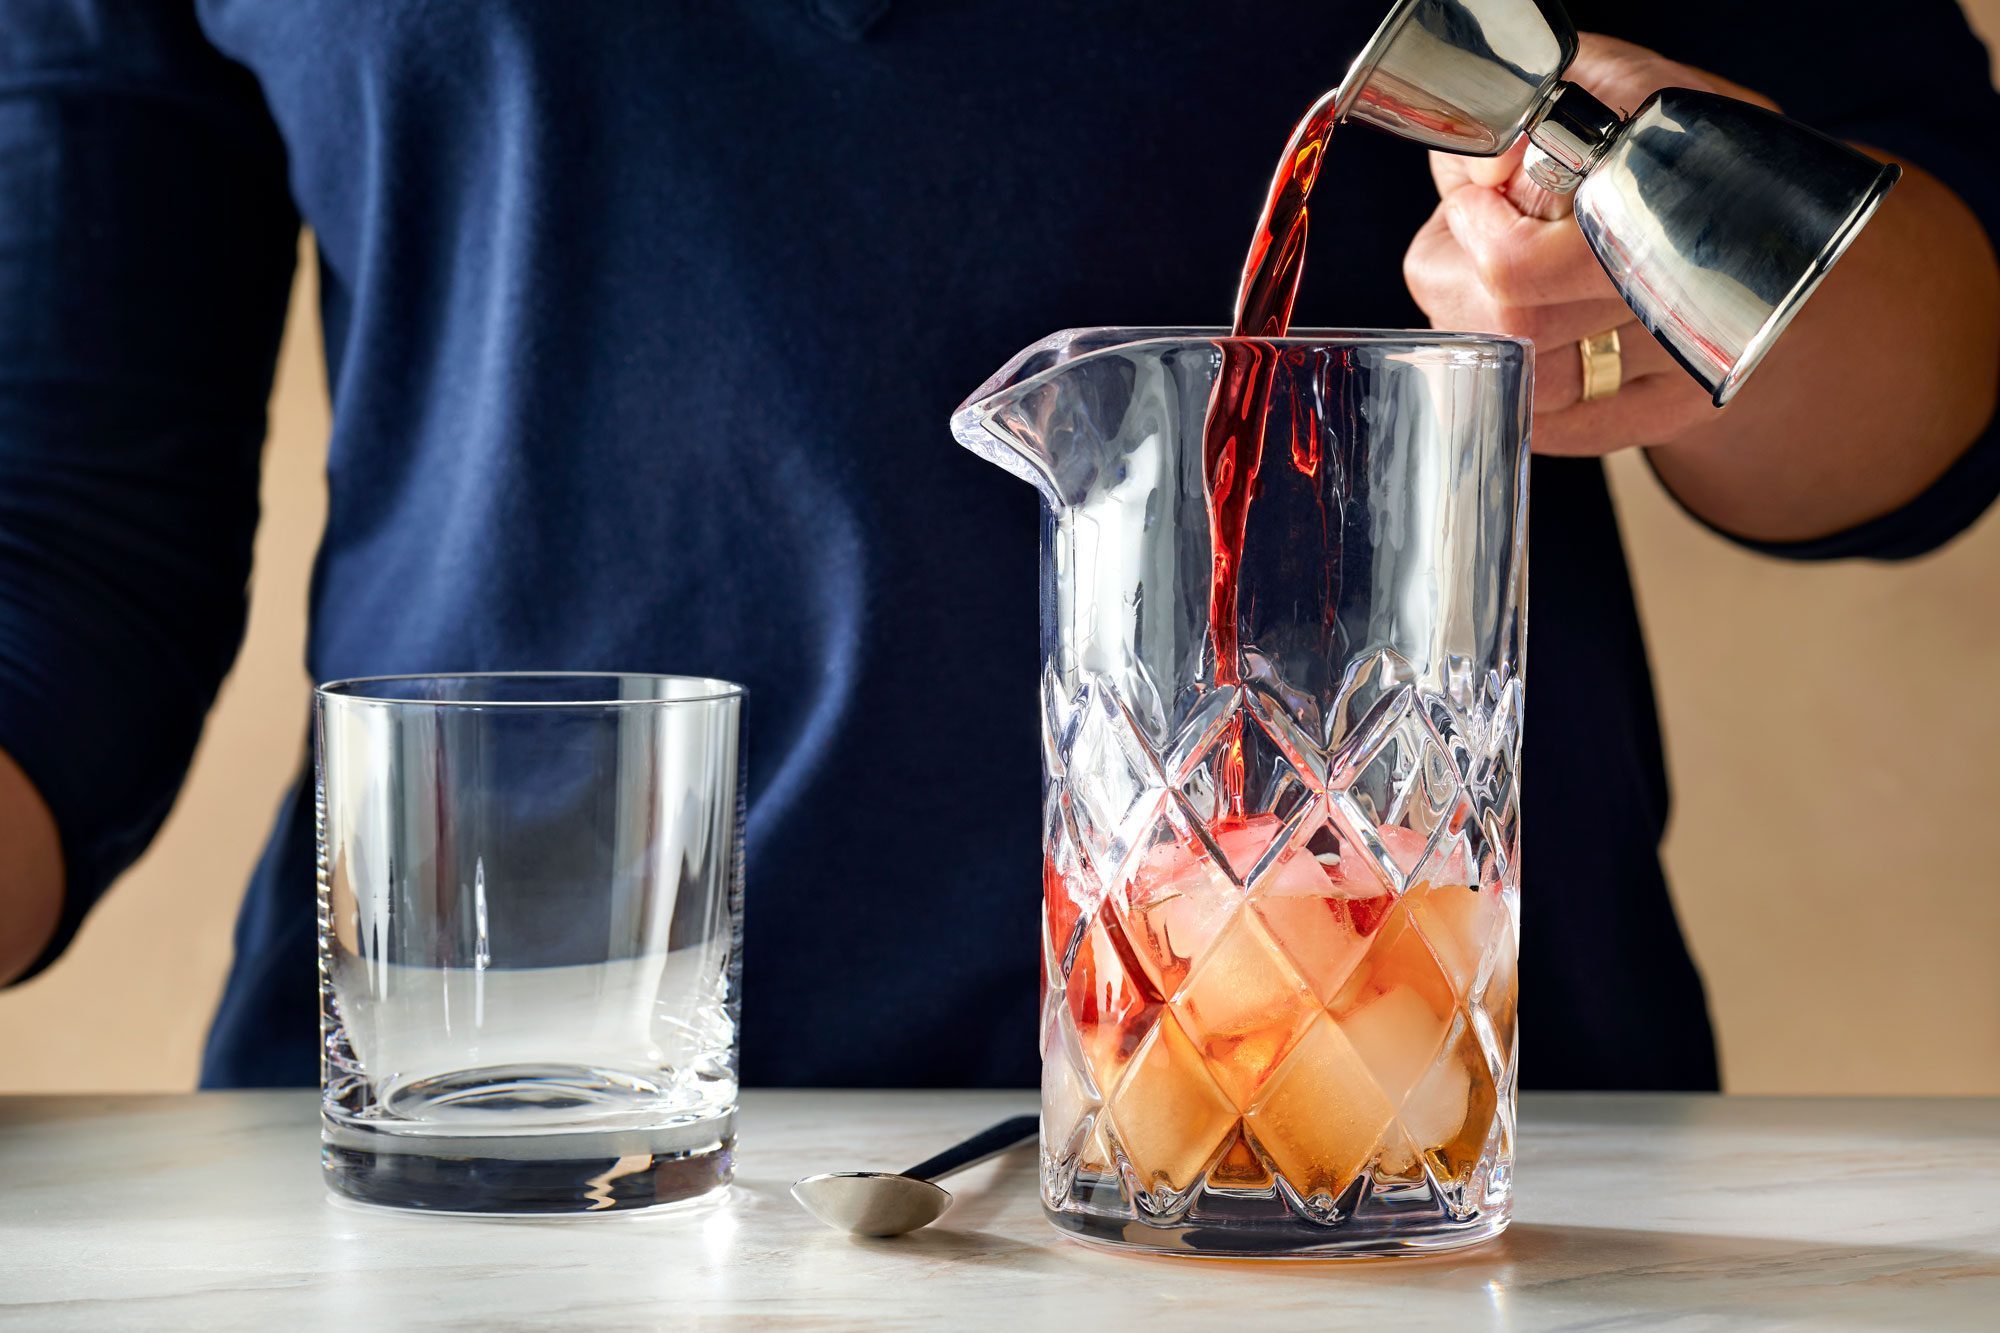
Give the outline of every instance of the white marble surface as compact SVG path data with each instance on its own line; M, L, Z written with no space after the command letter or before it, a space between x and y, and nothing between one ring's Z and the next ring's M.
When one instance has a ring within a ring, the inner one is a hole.
M1094 1251L1059 1238L1039 1217L1031 1152L1016 1153L955 1180L958 1204L935 1229L893 1242L860 1242L819 1229L785 1193L794 1176L827 1168L897 1168L1034 1101L1027 1095L979 1093L753 1093L746 1097L739 1182L726 1201L701 1215L495 1223L375 1212L330 1203L318 1182L314 1095L288 1092L147 1097L0 1098L0 1324L26 1328L250 1328L367 1330L442 1327L617 1329L721 1324L783 1328L1065 1327L1073 1333L1127 1327L1617 1327L2000 1328L2000 1103L1988 1100L1828 1100L1574 1096L1525 1098L1516 1224L1499 1243L1452 1258L1285 1265L1133 1258Z

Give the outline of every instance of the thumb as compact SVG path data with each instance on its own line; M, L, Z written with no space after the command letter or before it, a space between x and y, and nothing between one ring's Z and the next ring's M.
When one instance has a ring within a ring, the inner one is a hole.
M1524 134L1504 153L1491 157L1456 156L1433 151L1431 155L1433 175L1441 197L1446 197L1467 183L1498 191L1523 215L1547 220L1563 217L1571 210L1569 198L1545 190L1533 183L1521 167L1529 142Z
M1466 178L1473 183L1490 188L1502 186L1512 179L1521 164L1527 144L1526 136L1522 136L1505 153L1492 157L1464 157Z

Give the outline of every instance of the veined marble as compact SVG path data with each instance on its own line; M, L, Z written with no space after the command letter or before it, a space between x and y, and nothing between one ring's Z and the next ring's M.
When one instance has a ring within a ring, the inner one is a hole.
M897 1169L1004 1116L1034 1108L1032 1094L751 1092L745 1097L738 1183L725 1200L694 1213L549 1221L484 1221L376 1212L330 1202L319 1183L314 1093L0 1098L0 1325L34 1328L367 1330L442 1327L627 1329L719 1323L791 1328L1063 1327L1073 1333L1125 1327L1456 1328L2000 1328L2000 1101L1796 1099L1668 1096L1524 1096L1514 1228L1489 1247L1434 1259L1282 1265L1136 1258L1092 1250L1060 1238L1040 1217L1032 1151L1020 1151L949 1181L959 1200L936 1228L894 1241L858 1241L819 1228L786 1194L792 1178L824 1169Z

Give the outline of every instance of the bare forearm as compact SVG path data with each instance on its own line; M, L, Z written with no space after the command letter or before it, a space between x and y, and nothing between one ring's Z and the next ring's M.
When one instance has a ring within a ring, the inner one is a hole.
M63 886L63 869L55 825L49 810L18 766L4 751L0 751L0 985L18 977L40 954L56 928Z
M1648 453L1663 482L1693 511L1725 530L1751 539L1786 541L1824 536L1893 510L1934 482L1978 435L1993 413L2000 374L2000 267L1978 221L1948 188L1921 170L1905 164L1905 176L1731 407L1669 444L1653 446Z

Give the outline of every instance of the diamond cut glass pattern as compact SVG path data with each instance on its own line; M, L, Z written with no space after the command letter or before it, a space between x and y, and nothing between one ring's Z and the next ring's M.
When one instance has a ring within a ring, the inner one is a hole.
M1190 1193L1235 1124L1235 1109L1208 1075L1201 1055L1171 1012L1155 1022L1109 1100L1111 1122L1142 1205L1151 1213L1167 1212Z
M1039 486L1051 512L1045 531L1040 727L1045 768L1043 1203L1057 1226L1092 1239L1168 1252L1329 1255L1446 1249L1497 1233L1510 1209L1515 1085L1527 371L1523 344L1450 335L1349 335L1281 340L1267 441L1240 561L1236 670L1219 673L1207 620L1212 562L1200 434L1220 358L1215 338L1172 331L1088 330L1058 335L1020 354L954 417L960 442Z
M1200 964L1171 1003L1183 1029L1192 1037L1216 1082L1235 1106L1244 1107L1289 1049L1317 1008L1313 995L1271 939L1255 913L1240 910L1203 953Z

